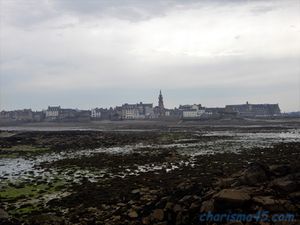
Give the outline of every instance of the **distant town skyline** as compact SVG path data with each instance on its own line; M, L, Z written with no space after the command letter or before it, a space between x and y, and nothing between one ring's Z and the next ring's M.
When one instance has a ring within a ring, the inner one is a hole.
M96 107L110 107L126 103L148 102L157 105L157 93L162 89L165 108L173 108L181 104L202 104L209 107L242 104L247 101L251 103L279 103L282 112L300 111L300 1L289 0L285 1L274 0L258 1L233 0L223 1L219 0L203 1L190 0L184 1L156 0L152 1L140 0L83 1L79 0L0 0L0 110L9 110L27 108L37 110L46 109L48 105L60 105L67 108L75 108L88 109Z

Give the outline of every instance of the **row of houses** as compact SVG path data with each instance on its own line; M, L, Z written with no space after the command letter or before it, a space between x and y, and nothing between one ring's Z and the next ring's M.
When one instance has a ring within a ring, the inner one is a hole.
M153 107L153 104L144 104L141 102L136 104L124 104L115 108L109 110L110 116L107 115L107 109L99 109L101 108L92 109L91 114L92 119L96 120L105 119L123 120L144 119L155 119L160 118L165 119L169 118L180 119L206 119L229 118L262 117L273 117L280 116L281 112L278 104L249 104L249 103L237 105L228 105L224 107L216 107L212 108L208 107L204 107L200 104L185 105L181 105L177 108L172 109L168 109L164 108L163 111L158 107Z
M235 105L228 105L223 108L212 108L204 107L200 104L186 105L181 105L177 108L172 109L168 109L164 107L163 97L161 91L160 92L158 98L158 105L154 107L152 103L144 103L142 102L134 104L130 104L126 103L120 106L116 106L115 108L94 108L90 110L66 109L59 106L49 106L46 110L40 111L33 111L29 109L10 111L4 111L0 112L0 120L27 121L77 121L100 120L128 120L151 119L198 119L236 117L272 117L280 115L280 109L278 104L248 104L250 103Z
M141 102L136 104L123 104L122 106L118 106L114 108L94 108L90 110L66 109L59 106L49 106L46 110L40 111L33 111L29 109L9 111L0 111L0 120L12 121L37 122L46 121L78 121L101 120L132 120L155 119L178 119L193 120L198 119L234 118L273 117L280 116L281 112L278 104L249 104L249 103L237 105L228 105L222 108L221 107L215 108L204 107L200 104L186 105L181 105L177 108L172 109L160 108L157 106L153 108L153 104L148 103L146 104Z
M228 105L224 107L208 108L196 104L192 105L185 105L178 108L182 110L182 119L195 119L200 118L198 119L213 118L248 118L271 117L276 117L281 115L281 111L278 104L249 104L247 101L246 104Z
M62 108L59 106L50 106L46 109L48 110L37 111L33 111L30 109L17 110L9 111L1 111L0 114L0 120L3 121L11 121L32 122L53 121L85 121L90 120L90 110L67 109Z

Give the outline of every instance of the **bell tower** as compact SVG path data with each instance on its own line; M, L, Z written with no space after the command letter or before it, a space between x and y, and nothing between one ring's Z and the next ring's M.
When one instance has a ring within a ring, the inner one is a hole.
M158 100L158 106L160 109L164 109L163 97L160 89L159 99L158 97L159 102Z
M158 113L159 117L163 117L165 114L165 110L164 106L163 97L161 91L161 89L159 94L158 101Z

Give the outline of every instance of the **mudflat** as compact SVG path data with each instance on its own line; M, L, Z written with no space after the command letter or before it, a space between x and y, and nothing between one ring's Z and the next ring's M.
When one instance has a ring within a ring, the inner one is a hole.
M300 204L299 197L300 151L300 130L298 121L286 120L287 121L242 122L230 123L222 121L215 124L192 122L125 122L117 122L112 126L104 122L91 125L53 126L33 126L28 124L17 128L2 129L0 133L0 221L6 224L199 224L199 214L206 212L236 212L253 213L259 210L267 210L271 213L291 213L296 215L295 225L297 221Z

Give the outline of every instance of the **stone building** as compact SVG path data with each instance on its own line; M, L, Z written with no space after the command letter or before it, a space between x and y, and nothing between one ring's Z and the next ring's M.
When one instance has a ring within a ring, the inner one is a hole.
M246 104L232 105L226 105L225 110L225 112L234 113L236 113L237 116L242 117L264 117L277 116L281 114L281 112L278 104L249 104L247 101Z
M121 110L122 119L147 119L152 117L153 113L153 104L145 104L141 102L140 103L134 104L127 104L127 103L122 105Z
M48 106L48 108L45 112L45 119L48 120L55 120L59 119L59 116L61 112L61 107L59 106Z
M101 111L103 111L99 108L93 108L95 109L91 109L91 117L92 119L97 120L101 119L101 113L102 115Z
M180 105L178 109L182 111L182 118L185 119L199 119L205 112L204 106L203 108L201 104L194 104L192 105Z

